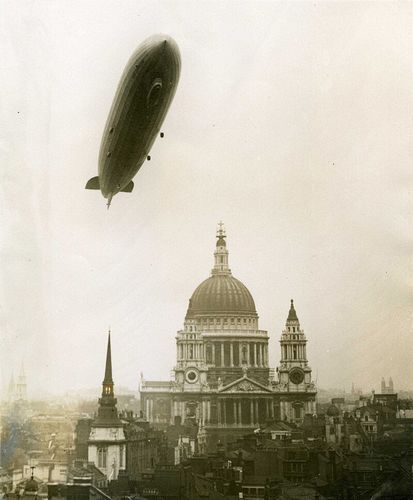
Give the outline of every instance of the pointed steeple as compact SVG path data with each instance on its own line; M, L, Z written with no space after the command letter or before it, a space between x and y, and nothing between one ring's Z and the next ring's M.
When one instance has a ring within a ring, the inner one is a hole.
M24 363L22 362L21 364L20 373L17 380L17 384L23 385L26 384L26 378L25 374Z
M286 323L287 327L290 326L298 326L299 328L299 321L295 310L294 305L293 299L291 299L291 303L289 312L288 317Z
M14 372L12 369L11 376L9 384L9 391L14 391L15 389Z
M112 376L111 346L110 332L109 330L108 338L106 358L104 379L102 383L102 396L99 400L98 416L95 421L95 425L116 425L120 424L120 419L119 421L116 405L117 401L114 395L114 384Z
M106 357L105 374L103 384L113 384L112 372L111 351L111 346L110 329L108 335L107 352Z
M231 274L231 271L228 266L228 251L226 247L226 234L223 222L222 221L218 224L218 228L216 236L217 240L216 245L216 249L214 255L215 263L211 273L212 275L221 274Z
M104 379L102 383L102 396L114 396L114 389L113 391L114 384L112 376L112 371L111 350L111 346L110 329L108 335L107 351L106 355L105 372Z
M16 386L16 395L17 399L22 400L26 400L27 398L27 388L25 372L24 368L24 364L22 361L21 366L20 373L17 379Z
M8 389L8 398L10 402L14 401L16 397L16 386L14 376L14 371L12 371Z

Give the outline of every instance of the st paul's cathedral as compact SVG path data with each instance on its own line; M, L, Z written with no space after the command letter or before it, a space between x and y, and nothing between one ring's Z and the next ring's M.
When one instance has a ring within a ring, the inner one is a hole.
M278 420L300 424L306 414L316 414L316 388L312 380L306 354L307 339L301 327L292 299L285 326L280 339L280 362L276 370L269 368L268 349L269 338L267 331L259 329L258 316L253 298L244 284L233 276L229 267L225 232L221 223L218 232L211 276L199 285L190 298L183 329L178 331L176 337L176 362L173 381L147 381L142 379L140 387L141 405L147 419L153 426L161 428L175 423L196 424L204 436L209 448L218 441L226 442L272 421Z

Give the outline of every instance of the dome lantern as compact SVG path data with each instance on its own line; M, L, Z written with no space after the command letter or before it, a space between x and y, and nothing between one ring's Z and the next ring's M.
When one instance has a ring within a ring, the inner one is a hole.
M228 266L228 251L226 247L226 235L224 225L222 221L218 225L217 235L216 236L217 240L216 245L216 249L214 253L215 265L211 272L212 275L219 274L223 274L230 275L231 271Z
M202 282L195 290L190 300L186 316L186 320L202 317L207 317L211 318L218 317L241 317L258 318L254 301L247 287L233 276L228 266L228 251L226 247L226 236L224 226L221 221L218 226L216 248L214 254L215 263L210 277Z

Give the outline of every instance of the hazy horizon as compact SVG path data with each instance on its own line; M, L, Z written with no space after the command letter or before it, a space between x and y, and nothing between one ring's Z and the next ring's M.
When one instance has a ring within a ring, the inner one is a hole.
M261 328L270 334L270 367L279 365L279 340L292 298L307 338L309 363L320 386L378 388L382 377L393 378L395 390L412 389L412 238L413 188L412 167L413 97L413 3L393 2L202 2L174 1L143 2L45 1L2 2L0 19L2 92L0 98L2 181L0 185L1 221L1 387L6 387L13 369L16 377L23 360L31 393L60 393L102 383L107 333L111 327L114 378L117 385L137 388L141 371L147 380L168 379L175 362L175 333L182 327L190 295L212 270L216 225L222 219L228 234L229 264L234 276L245 284L254 298ZM97 159L102 132L120 76L131 53L149 35L165 32L177 41L183 62L177 92L164 124L165 138L156 140L150 160L136 175L134 193L116 195L108 212L100 192L84 190L86 181L97 174Z

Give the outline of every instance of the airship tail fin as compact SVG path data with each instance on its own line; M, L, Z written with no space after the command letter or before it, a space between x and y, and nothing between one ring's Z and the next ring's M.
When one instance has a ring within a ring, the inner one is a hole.
M133 191L134 185L133 181L130 181L121 191L121 192L125 192L129 193Z
M85 189L99 190L100 188L100 184L99 177L94 177L90 179L89 179L85 187Z

